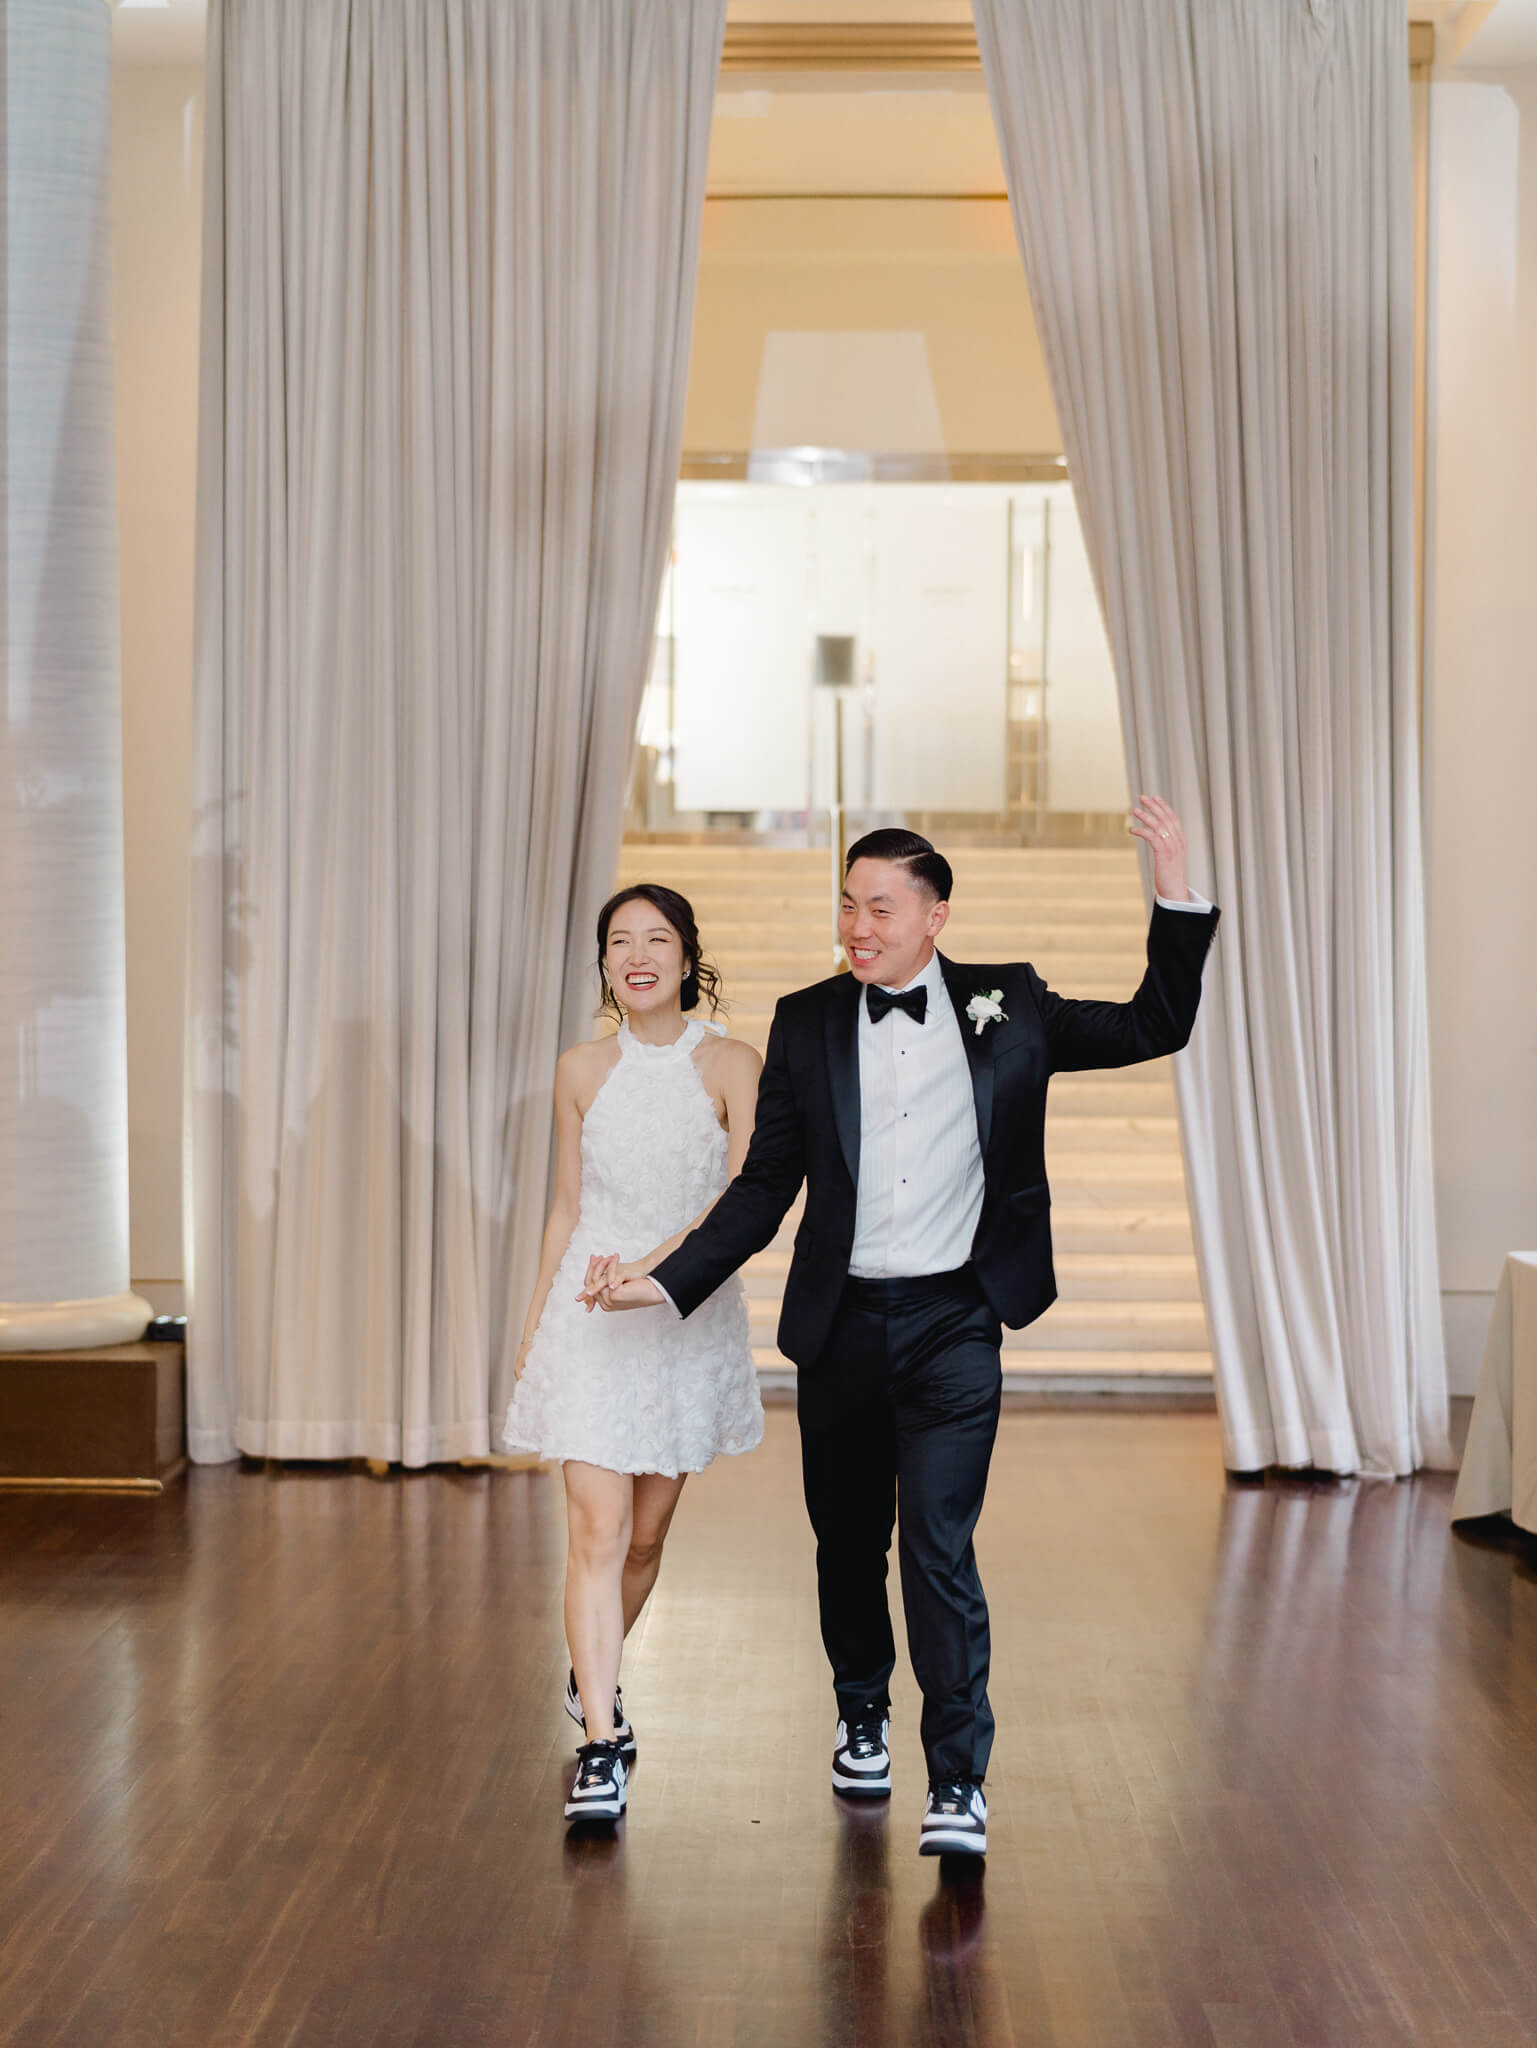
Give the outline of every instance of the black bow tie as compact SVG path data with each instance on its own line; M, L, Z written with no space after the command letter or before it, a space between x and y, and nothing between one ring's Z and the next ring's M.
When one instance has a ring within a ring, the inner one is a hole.
M893 1009L900 1009L920 1026L925 1020L928 990L926 986L921 986L899 993L892 993L874 984L867 984L866 995L869 1015L872 1023L878 1023Z

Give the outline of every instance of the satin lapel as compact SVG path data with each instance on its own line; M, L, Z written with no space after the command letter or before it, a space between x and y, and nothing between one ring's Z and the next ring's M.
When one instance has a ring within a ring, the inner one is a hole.
M994 1069L989 1042L990 1033L977 1034L966 1016L966 1006L982 986L975 972L940 955L942 970L971 1070L980 1151L985 1163L991 1131L994 1088Z
M862 987L852 974L844 976L828 1005L825 1023L827 1057L834 1118L840 1144L853 1185L858 1186L860 1158L861 1112L858 1052L858 1013Z

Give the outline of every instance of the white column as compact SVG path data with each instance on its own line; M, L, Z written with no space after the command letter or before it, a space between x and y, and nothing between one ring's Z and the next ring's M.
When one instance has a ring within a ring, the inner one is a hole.
M121 737L108 255L109 12L104 0L5 0L3 108L3 404L0 419L0 965L0 1351L110 1344L139 1337L151 1310L129 1290Z

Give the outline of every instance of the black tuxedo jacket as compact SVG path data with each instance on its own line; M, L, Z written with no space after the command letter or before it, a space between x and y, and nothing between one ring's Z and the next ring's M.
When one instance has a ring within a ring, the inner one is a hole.
M1036 1319L1056 1298L1043 1141L1047 1090L1053 1072L1124 1066L1173 1052L1187 1044L1198 1007L1202 966L1220 914L1155 908L1149 930L1147 971L1133 998L1125 1003L1068 999L1049 989L1030 965L941 965L970 1066L986 1191L971 1254L984 1293L1002 1323L1018 1328ZM861 1133L857 1025L863 986L850 973L781 998L775 1009L758 1096L754 1134L742 1168L705 1220L654 1271L681 1314L687 1316L753 1254L770 1242L804 1182L808 1193L783 1298L778 1345L808 1375L818 1366L846 1279L853 1242ZM1007 1020L974 1032L964 1013L972 996L999 988Z

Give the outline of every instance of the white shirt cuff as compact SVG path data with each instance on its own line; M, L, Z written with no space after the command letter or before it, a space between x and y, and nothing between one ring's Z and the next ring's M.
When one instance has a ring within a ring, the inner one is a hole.
M674 1301L663 1285L654 1275L647 1275L662 1297L664 1303L676 1319L682 1320L681 1316Z
M1161 907L1177 911L1185 911L1209 913L1214 905L1192 890L1186 901L1176 901L1157 895L1154 901Z

